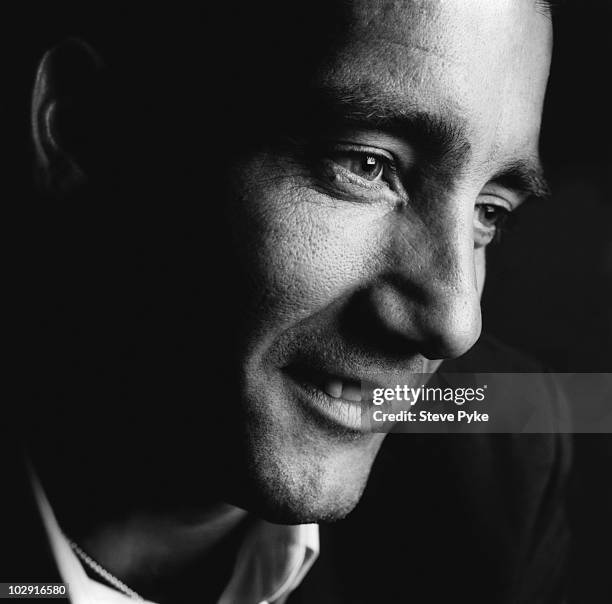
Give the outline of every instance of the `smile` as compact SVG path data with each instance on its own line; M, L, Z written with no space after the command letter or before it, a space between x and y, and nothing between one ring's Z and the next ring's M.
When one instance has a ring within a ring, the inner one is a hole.
M291 385L297 396L298 401L312 414L329 426L330 424L335 430L339 428L349 432L360 433L370 432L362 420L364 409L362 401L362 390L360 381L334 376L321 371L299 367L290 367L285 370L290 379Z

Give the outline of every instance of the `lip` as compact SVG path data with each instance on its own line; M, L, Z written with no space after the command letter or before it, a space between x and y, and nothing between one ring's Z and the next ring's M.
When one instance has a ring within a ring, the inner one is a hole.
M361 398L361 385L356 379L349 380L333 376L301 369L291 368L284 371L300 402L326 423L349 432L363 434L371 432L368 426L363 424L362 417L366 402L361 400L351 400L342 396L332 396L325 391L323 384L330 381L345 382L351 382L351 387L353 391L359 383L359 398ZM354 393L351 398L356 399Z

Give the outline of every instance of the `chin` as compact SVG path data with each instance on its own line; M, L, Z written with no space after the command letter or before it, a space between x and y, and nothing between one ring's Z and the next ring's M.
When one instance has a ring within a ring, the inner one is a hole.
M371 435L367 442L331 443L324 441L317 443L312 434L298 443L289 433L276 433L260 434L250 442L249 469L240 505L269 521L282 524L296 524L330 522L344 518L358 503L366 486L374 460L384 437L380 434Z

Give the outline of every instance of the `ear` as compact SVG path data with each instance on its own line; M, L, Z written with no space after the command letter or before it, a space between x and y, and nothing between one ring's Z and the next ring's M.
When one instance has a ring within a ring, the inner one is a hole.
M69 194L83 186L88 181L88 151L95 146L96 134L100 132L99 109L105 69L100 56L86 43L77 39L70 39L46 52L38 67L33 93L31 112L31 123L36 162L36 173L39 183L46 192L61 196Z

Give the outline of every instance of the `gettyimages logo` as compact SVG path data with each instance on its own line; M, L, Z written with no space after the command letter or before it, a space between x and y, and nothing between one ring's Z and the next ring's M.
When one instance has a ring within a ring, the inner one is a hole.
M440 427L444 424L465 423L469 424L489 421L489 414L477 409L455 409L471 402L481 403L485 401L487 384L474 387L454 386L419 386L397 385L393 388L374 388L372 392L372 403L375 408L371 413L371 424L374 428L381 427L387 432L390 424L394 430L397 424L405 423L420 426L420 431L440 431ZM433 424L435 428L428 428L428 424Z
M457 405L462 405L468 402L476 401L481 402L485 400L487 385L474 388L452 387L430 387L421 385L415 388L405 385L396 385L395 388L374 388L372 392L373 397L372 401L374 405L381 405L387 402L395 401L408 403L412 406L416 405L419 401L424 402L451 402Z
M382 383L363 385L362 425L373 432L428 433L501 433L511 434L532 433L612 433L612 373L564 374L554 373L435 373L406 375L404 383Z

